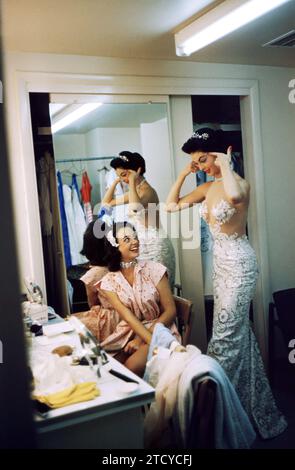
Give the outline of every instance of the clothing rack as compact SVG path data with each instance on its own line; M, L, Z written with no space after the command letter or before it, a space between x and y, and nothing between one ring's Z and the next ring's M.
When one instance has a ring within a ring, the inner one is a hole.
M60 163L77 162L91 161L106 160L110 160L117 157L113 156L105 156L103 157L89 157L84 158L68 159L56 160L56 163Z

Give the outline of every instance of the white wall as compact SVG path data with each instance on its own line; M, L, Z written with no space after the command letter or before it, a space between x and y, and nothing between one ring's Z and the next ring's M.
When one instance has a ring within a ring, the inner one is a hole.
M139 128L99 128L89 131L86 135L86 151L89 156L104 155L116 156L120 151L125 150L136 151L141 152L141 145Z
M61 171L63 183L66 184L72 184L72 178L70 173L77 173L77 180L79 188L81 188L82 175L81 175L84 168L88 171L87 165L79 162L71 163L58 163L57 160L66 160L82 158L86 158L85 142L85 138L83 134L54 134L53 139L54 155L57 169ZM65 171L63 170L68 170L69 172Z
M54 152L56 160L60 159L83 158L86 156L85 138L83 134L59 134L57 133L53 135Z
M165 202L171 183L171 161L169 137L169 132L167 118L165 118L151 123L145 123L141 124L140 129L142 153L146 161L146 177L154 188L155 188L158 194L160 201Z
M265 244L268 249L270 265L269 282L271 291L295 285L295 252L294 248L295 218L293 214L293 202L295 198L295 161L294 157L295 139L294 125L295 119L295 105L288 102L288 82L295 77L295 68L287 68L197 63L185 61L159 61L101 58L95 57L7 53L5 59L5 67L6 79L4 89L7 114L11 169L18 244L22 273L42 279L43 266L38 249L41 239L35 228L38 223L37 195L34 186L34 165L29 158L32 152L32 141L26 137L30 132L29 109L27 95L27 90L61 92L65 92L64 85L70 74L72 78L67 87L67 92L77 93L81 84L85 82L88 93L97 93L98 85L101 93L131 93L145 94L145 90L155 94L185 94L188 88L205 93L213 79L218 82L216 91L219 95L228 82L236 81L243 89L243 80L257 80L259 93L257 99L261 114L261 129L265 191L262 195L266 204L266 216L267 222ZM187 282L195 288L195 280L190 278ZM40 77L37 72L49 73ZM198 85L193 85L198 78Z
M267 230L268 236L272 291L295 287L295 251L294 247L295 225L294 205L295 197L295 186L294 182L295 174L295 104L289 103L288 98L289 89L288 84L291 78L295 78L295 69L274 69L272 74L266 74L261 82L260 89L261 108L262 136L264 159L264 169Z

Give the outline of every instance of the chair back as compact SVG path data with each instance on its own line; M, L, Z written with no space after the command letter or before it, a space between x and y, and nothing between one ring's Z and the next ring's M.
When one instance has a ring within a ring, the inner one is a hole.
M215 446L215 411L217 387L216 382L209 377L205 377L201 378L197 378L192 380L192 385L194 396L194 404L191 416L188 437L188 442L186 442L187 448L202 449L213 449Z
M283 290L273 293L273 297L278 319L278 323L280 328L282 332L283 337L287 347L288 347L290 339L295 339L295 288Z
M188 343L191 330L192 310L193 303L191 301L175 295L173 295L176 307L176 319L177 327L182 339L182 343L185 347Z

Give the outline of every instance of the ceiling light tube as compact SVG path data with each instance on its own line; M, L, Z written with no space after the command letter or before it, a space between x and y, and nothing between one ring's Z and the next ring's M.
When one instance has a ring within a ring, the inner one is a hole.
M211 10L177 33L175 35L176 54L179 56L187 56L201 49L254 20L285 3L291 0L226 0L221 4Z
M68 126L82 117L99 107L104 103L86 103L75 110L71 112L59 120L52 124L51 128L52 130L52 134L56 133L57 132L67 126Z

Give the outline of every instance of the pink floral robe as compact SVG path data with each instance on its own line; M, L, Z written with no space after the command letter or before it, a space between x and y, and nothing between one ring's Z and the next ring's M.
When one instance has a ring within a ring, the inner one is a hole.
M103 290L115 292L123 304L131 310L134 314L147 328L151 327L154 321L161 315L160 304L160 298L157 286L164 275L168 275L166 267L159 263L151 261L139 261L134 270L134 282L132 287L123 275L121 271L115 272L110 272L104 276L102 280L96 283L96 287ZM101 344L107 350L118 351L125 347L134 334L127 322L121 320L117 325L114 332ZM175 324L172 324L171 330L178 340L181 341Z

